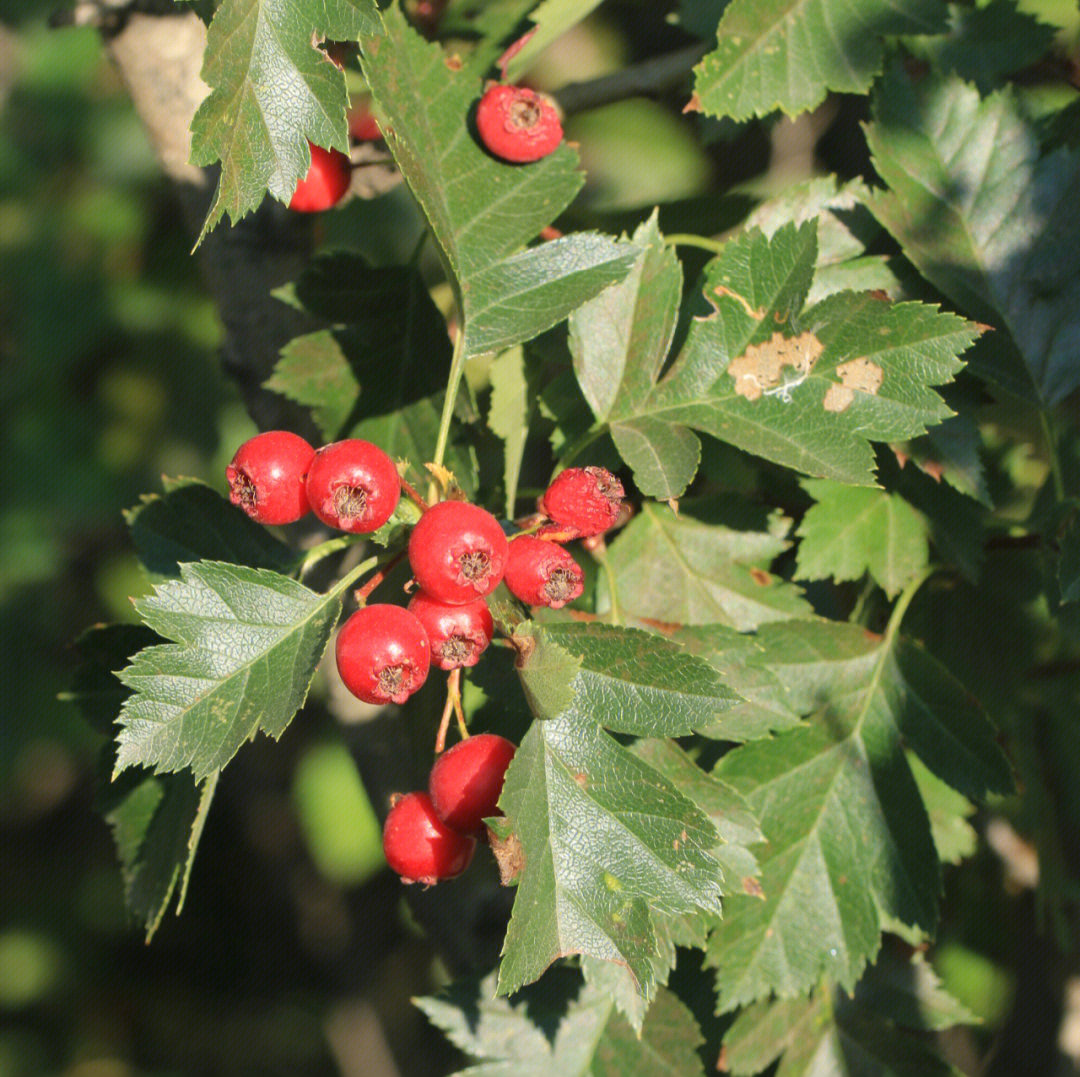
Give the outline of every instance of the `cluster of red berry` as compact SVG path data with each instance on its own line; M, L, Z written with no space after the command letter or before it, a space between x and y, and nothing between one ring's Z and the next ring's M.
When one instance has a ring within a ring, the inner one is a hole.
M617 477L601 467L564 469L541 496L532 531L508 537L499 521L483 508L459 499L425 506L409 537L407 553L416 589L406 608L391 604L362 605L343 624L336 641L337 667L345 685L357 698L372 704L403 703L425 683L431 666L450 672L475 665L493 637L493 620L485 599L502 581L522 603L559 608L581 595L585 581L580 566L560 543L599 535L616 524L622 508L623 488ZM268 431L240 446L226 472L232 502L261 524L293 523L310 511L332 528L363 534L373 532L391 519L404 486L392 459L376 445L359 439L346 439L315 450L306 440L286 431ZM430 881L458 874L470 860L480 819L494 814L502 778L514 747L498 737L470 737L438 759L432 771L430 794L411 793L398 800L390 814L384 838L388 860L405 879Z
M476 123L481 142L490 153L510 163L525 163L535 161L553 152L562 140L563 134L559 114L550 99L528 88L494 84L485 92L477 108ZM331 208L343 198L350 186L351 162L347 154L310 143L311 163L308 173L299 182L289 204L290 209L301 212L318 212ZM381 137L378 126L366 105L359 105L350 116L350 135L356 141L374 141Z

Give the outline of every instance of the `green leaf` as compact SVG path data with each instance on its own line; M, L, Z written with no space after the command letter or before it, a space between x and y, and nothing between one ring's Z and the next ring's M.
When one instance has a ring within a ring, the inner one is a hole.
M827 992L819 991L813 997L760 1003L741 1013L724 1037L722 1059L726 1071L737 1077L758 1074L778 1058L782 1059L774 1077L959 1077L963 1076L936 1054L926 1041L901 1030L872 1011L844 1003L830 1004Z
M197 848L217 783L217 772L212 772L199 788L188 773L148 776L124 795L106 815L114 836L121 862L127 908L145 925L147 942L154 936L178 886L177 915L181 912Z
M463 315L465 356L503 349L532 338L562 320L570 311L624 275L637 253L634 248L594 234L579 233L526 250L520 249L570 204L583 182L574 151L566 144L538 162L520 166L497 161L480 147L469 125L469 114L481 90L480 79L471 69L455 69L438 45L427 42L409 27L398 8L383 11L386 37L363 39L363 65L374 99L386 119L383 134L405 179L424 212L450 268Z
M203 166L221 163L218 185L203 230L203 237L227 212L233 222L258 206L267 190L280 201L287 203L311 164L308 143L348 151L345 77L312 42L316 36L336 40L352 40L381 32L374 0L325 0L317 7L304 8L281 0L222 0L209 27L202 77L211 90L192 119L192 163Z
M516 630L513 636L526 655L517 668L527 697L537 717L600 725L616 732L652 737L684 735L714 725L727 709L741 701L723 682L706 662L686 652L676 644L651 633L597 623L568 622L540 624L530 621ZM551 683L562 672L564 689L555 694Z
M197 781L224 767L241 745L260 729L277 739L302 704L341 608L342 584L326 594L317 594L293 580L269 571L216 562L181 565L181 579L160 584L152 595L135 602L140 617L151 629L175 643L152 646L140 652L118 676L134 693L121 708L117 772L137 763L162 773L190 767Z
M875 166L889 188L872 201L871 209L923 275L966 312L999 328L987 345L1007 365L1007 388L1054 404L1080 385L1080 365L1074 362L1080 343L1080 282L1075 253L1080 243L1080 219L1072 210L1080 174L1080 154L1062 149L1042 158L1031 127L1010 90L981 99L975 89L955 78L929 78L914 86L900 70L891 71L874 100L873 121L866 130Z
M582 21L598 7L603 0L543 0L530 15L531 26L529 38L507 65L505 80L512 83L517 82L544 50L558 38Z
M489 373L492 389L489 406L488 426L504 443L504 457L503 478L505 493L505 514L510 520L516 516L517 491L527 441L535 410L535 398L532 392L523 348L518 347L502 353L492 361Z
M807 296L807 303L812 304L836 292L881 290L894 297L903 290L887 256L866 254L883 231L865 205L871 191L859 177L840 185L834 175L817 177L789 187L757 207L746 219L744 228L759 228L770 238L785 224L801 225L817 217L818 250L813 281Z
M908 959L894 947L883 949L879 959L858 984L854 999L859 1006L875 1010L904 1028L928 1031L942 1031L955 1026L977 1024L980 1020L968 1009L944 990L937 975L921 953L917 952Z
M660 991L638 1035L616 1012L611 995L589 984L580 985L580 978L570 970L553 970L538 987L524 990L511 999L494 998L495 977L453 984L435 996L416 999L416 1004L455 1045L478 1063L459 1073L479 1077L633 1077L705 1076L697 1050L703 1038L691 1013L672 992Z
M420 465L430 457L435 444L452 351L444 322L417 271L404 267L371 268L357 255L339 251L314 260L294 285L295 300L308 312L334 326L297 338L287 345L266 386L309 408L326 441L353 436L376 443L393 457ZM467 448L450 443L445 461L468 492L475 491L475 463Z
M768 621L804 616L810 609L797 588L771 575L767 568L788 546L783 537L789 524L777 514L762 522L768 530L738 530L693 519L694 506L684 502L677 517L668 507L647 502L608 549L607 562L613 582L617 609L625 616L677 624L723 624L746 630Z
M970 801L933 774L913 753L907 751L906 756L929 819L932 837L940 860L944 863L956 864L975 853L979 837L968 820L976 809Z
M720 675L726 684L744 698L742 702L729 709L715 725L702 733L735 742L767 737L772 733L799 726L799 715L791 709L783 680L764 665L764 648L754 635L742 633L722 625L685 626L672 637L691 652L705 659Z
M296 556L266 529L209 487L194 479L166 480L166 493L142 495L140 504L124 512L140 561L149 573L171 577L179 575L180 563L206 559L227 561L285 572Z
M754 229L729 242L721 255L707 266L704 293L713 313L692 323L684 349L639 412L655 421L700 430L777 463L821 477L859 485L873 484L874 455L870 443L914 436L952 414L932 387L950 381L962 366L956 357L976 338L976 326L921 303L890 303L876 293L839 292L803 309L818 257L813 222L800 226L783 226L770 240Z
M796 579L858 580L867 571L891 598L928 563L927 527L923 519L903 498L880 489L846 486L826 480L803 480L801 485L816 502L806 513L796 533L802 540L798 548Z
M864 94L883 67L883 36L932 33L943 26L945 11L939 0L861 0L856 5L843 0L732 0L719 24L717 49L707 55L695 69L697 98L706 113L743 120L779 109L792 116L821 104L828 90Z
M145 927L148 942L155 932L179 884L177 914L181 911L194 857L216 781L216 773L208 779L201 792L189 774L157 776L130 774L106 786L99 794L100 807L113 832L123 872L126 906ZM95 729L110 739L103 756L105 780L112 769L114 724L129 691L113 672L133 655L160 638L143 625L101 625L82 634L77 643L81 659L70 693L64 697L75 703Z
M764 901L734 896L725 904L725 917L710 940L709 959L718 969L720 1005L724 1011L774 993L786 998L808 991L823 974L851 990L868 960L878 952L881 926L893 921L929 932L936 921L940 874L928 822L902 748L908 745L934 773L967 796L1010 790L1011 775L980 705L923 649L890 635L881 640L856 625L808 620L767 625L758 632L766 665L784 681L792 708L812 716L803 728L735 749L721 760L717 773L746 797L769 842L759 854Z
M701 909L718 913L721 888L720 867L709 851L718 839L709 819L654 769L623 748L597 726L567 718L533 723L508 770L500 802L525 859L505 940L499 976L499 993L510 993L538 978L556 957L580 953L627 966L645 996L651 993L655 973L652 962L658 946L652 923L653 910L669 915Z
M1047 53L1054 41L1055 29L1039 21L1036 16L1017 7L1016 0L991 0L979 6L948 5L948 30L941 35L911 40L906 43L914 54L942 72L952 72L977 86L981 93L987 93L1006 76L1033 65Z
M903 450L922 471L939 483L942 479L959 492L978 501L988 507L992 507L986 483L984 466L980 455L981 435L974 417L971 413L959 413L931 429L926 436L908 443Z
M644 495L664 500L681 497L696 472L701 450L697 437L688 430L653 421L639 414L662 368L672 342L678 316L683 280L681 266L673 250L662 243L655 214L634 233L633 243L643 249L626 278L577 310L570 318L570 347L579 384L597 420L606 425L622 458L633 469L635 482Z

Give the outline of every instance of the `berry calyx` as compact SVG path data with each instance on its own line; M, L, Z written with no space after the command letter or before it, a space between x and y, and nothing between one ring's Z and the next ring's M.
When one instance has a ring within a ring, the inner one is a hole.
M624 489L619 479L604 467L587 467L583 468L569 468L560 473L541 497L538 504L539 509L554 522L569 530L576 531L579 537L600 534L612 527L619 517Z
M431 664L443 670L474 666L490 642L494 631L492 616L483 597L467 603L454 605L441 602L421 590L414 595L408 605L408 610L416 616L426 631L430 646Z
M527 88L498 84L489 87L479 102L476 115L476 125L483 145L494 155L508 162L521 163L533 162L553 152L562 140L563 132L558 113L550 99Z
M351 183L351 165L349 157L340 151L325 149L310 143L311 164L305 177L300 180L288 205L289 209L300 212L318 212L331 208L343 198Z
M412 792L402 796L394 802L384 824L383 835L383 850L388 866L400 876L403 883L410 884L418 882L427 885L459 875L468 867L476 845L475 839L460 833L439 819L428 793Z
M467 502L445 501L431 507L425 511L411 533L408 546L408 554L413 573L421 589L434 599L450 604L463 604L492 593L502 579L508 554L508 541L498 521L484 509Z
M581 568L567 551L553 542L529 535L518 535L509 542L509 554L504 580L511 593L527 604L535 606L540 605L558 609L581 595L584 587L584 578Z
M289 431L265 431L243 443L237 450L226 471L231 503L243 509L254 521L264 524L285 524L297 521L311 510L305 491L307 473L316 452L306 440Z
M372 443L358 439L347 439L323 447L316 453L309 470L307 481L307 497L312 508L320 520L332 527L352 533L368 533L376 530L388 520L397 506L401 493L400 480L395 465L388 455Z
M429 775L429 793L438 817L446 824L463 833L474 833L482 828L484 818L499 815L497 805L506 771L516 751L516 746L505 738L486 733L472 736L460 742L437 759Z
M360 608L348 618L337 636L336 655L338 671L347 688L362 701L374 704L403 703L422 686L428 675L430 664L430 649L426 633L416 616L402 607L386 604L374 604Z

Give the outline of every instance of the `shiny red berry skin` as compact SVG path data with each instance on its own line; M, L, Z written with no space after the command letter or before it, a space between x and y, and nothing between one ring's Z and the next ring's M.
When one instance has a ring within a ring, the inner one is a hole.
M499 84L491 86L483 95L476 111L476 125L482 143L493 155L512 163L533 162L553 152L562 140L563 133L558 113L550 99L527 88Z
M499 815L497 804L506 771L517 749L513 743L497 735L485 733L472 736L460 742L437 759L429 775L429 793L438 818L461 833L474 833L482 828L484 818Z
M396 467L388 455L372 443L358 439L347 439L323 447L317 451L309 469L306 488L308 501L318 517L329 526L352 533L367 533L375 531L389 519L397 506L401 493L400 479Z
M377 141L382 138L381 130L370 110L368 100L363 100L352 106L349 111L347 117L350 138L355 142L368 142Z
M518 535L510 541L508 558L504 581L513 595L528 605L545 606L558 609L580 596L584 587L584 577L581 569L569 552L553 542L527 535Z
M600 534L612 527L618 519L625 491L619 479L609 471L600 467L581 468L569 468L561 472L541 497L539 503L540 510L554 522L568 529L577 531L579 536L590 536Z
M413 529L408 546L408 554L413 573L421 589L434 599L449 604L463 604L492 593L502 579L508 554L508 541L498 521L484 509L467 502L445 501L428 508Z
M418 619L404 608L387 604L374 604L359 609L347 619L337 636L336 657L338 670L347 688L362 701L373 704L403 703L427 680L430 664L430 650L427 636Z
M408 604L408 610L416 616L425 629L429 640L432 665L443 670L474 666L492 639L494 628L491 614L484 599L480 598L468 603L454 605L441 602L421 590L416 593Z
M310 143L311 165L305 177L300 180L288 205L289 209L300 212L318 212L331 208L343 198L351 183L351 165L349 157L340 151L325 149Z
M306 440L288 431L267 431L248 440L240 446L226 470L231 502L241 508L254 520L263 524L285 524L297 521L310 511L305 489L306 476L316 452Z
M411 792L397 799L386 818L383 831L383 851L389 867L401 877L403 883L409 884L417 882L428 885L460 875L469 865L476 846L475 839L460 833L440 820L427 793Z

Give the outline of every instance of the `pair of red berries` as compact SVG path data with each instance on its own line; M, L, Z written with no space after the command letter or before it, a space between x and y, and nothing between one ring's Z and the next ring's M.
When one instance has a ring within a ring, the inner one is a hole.
M495 734L479 734L462 741L439 757L431 769L427 792L411 792L395 799L384 825L383 848L388 865L407 883L419 882L427 885L460 875L470 863L485 819L498 814L497 804L506 771L517 749L511 742Z
M315 450L305 439L286 431L268 431L246 441L237 451L226 471L232 503L242 508L255 521L265 524L285 524L295 522L312 510L328 526L354 533L371 533L386 523L396 508L401 494L400 478L392 459L374 444L358 439L346 439Z
M562 140L563 134L558 112L548 98L529 89L499 84L491 86L484 94L477 108L476 122L482 144L494 155L511 163L526 163L538 160L554 151ZM326 149L309 142L311 161L308 173L299 181L288 207L297 212L319 212L332 208L346 195L351 183L351 161L347 154L335 149ZM349 129L357 140L375 140L381 135L370 113L358 112Z

